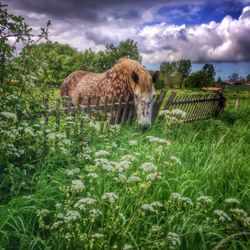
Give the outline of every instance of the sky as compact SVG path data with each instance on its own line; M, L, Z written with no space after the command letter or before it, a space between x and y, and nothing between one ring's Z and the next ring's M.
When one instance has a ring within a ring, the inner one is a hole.
M22 15L35 31L46 25L48 18L52 23L49 36L50 40L68 44L80 51L90 48L95 51L103 50L108 43L117 44L121 41L130 38L137 42L144 64L158 64L164 61L171 61L181 59L190 59L195 63L212 62L218 63L223 62L250 62L250 0L154 0L128 0L124 1L116 0L21 0L2 0L2 2L9 5L8 9L13 13Z

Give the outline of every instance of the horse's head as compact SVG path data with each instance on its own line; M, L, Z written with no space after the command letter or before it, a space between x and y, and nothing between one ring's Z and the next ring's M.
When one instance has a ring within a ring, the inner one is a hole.
M156 72L152 77L150 74L141 64L134 60L126 58L122 58L117 65L118 69L123 76L129 86L129 88L133 95L135 100L135 104L140 128L144 130L151 125L152 111L153 102L155 94L154 83L158 80L159 72Z
M155 93L154 84L158 79L159 75L159 74L158 70L152 77L145 69L143 69L144 73L142 75L141 72L133 71L132 70L131 77L133 81L135 83L131 86L133 91L138 119L139 125L139 127L143 130L147 129L151 124L152 114L152 110Z

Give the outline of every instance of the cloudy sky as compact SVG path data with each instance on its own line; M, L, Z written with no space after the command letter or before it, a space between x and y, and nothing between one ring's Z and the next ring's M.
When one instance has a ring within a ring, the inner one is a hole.
M69 44L81 51L91 47L94 51L104 49L106 43L116 44L125 39L132 38L137 42L145 64L156 63L184 58L190 59L194 62L233 62L250 61L250 0L132 0L43 0L2 0L8 5L11 12L24 16L27 22L35 29L46 24L49 18L52 22L49 36L50 40Z

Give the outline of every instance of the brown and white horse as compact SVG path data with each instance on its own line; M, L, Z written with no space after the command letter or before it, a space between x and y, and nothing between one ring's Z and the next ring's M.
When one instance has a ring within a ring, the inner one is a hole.
M102 73L95 73L83 71L77 71L72 73L66 78L61 86L61 96L69 96L74 106L78 105L79 98L85 96L100 96L100 103L104 103L105 96L113 97L115 102L118 102L121 96L126 96L130 95L134 96L139 125L142 129L151 126L152 108L155 92L153 83L157 81L159 74L157 71L152 77L147 70L135 60L125 58L119 60L119 62L110 69Z

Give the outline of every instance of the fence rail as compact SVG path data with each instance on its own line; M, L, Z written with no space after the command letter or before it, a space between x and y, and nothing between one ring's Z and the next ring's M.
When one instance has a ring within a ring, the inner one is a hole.
M100 97L96 96L87 96L83 105L81 103L81 99L78 106L73 106L69 98L65 97L56 101L55 108L51 109L48 109L48 103L44 103L45 110L36 113L36 117L44 117L47 124L50 117L54 117L56 128L56 130L60 130L61 122L61 115L71 115L76 117L76 115L86 114L98 121L103 122L108 122L108 124L132 124L136 119L136 112L133 97L121 97L118 102L114 102L114 98L105 97L104 103L100 103ZM172 91L169 97L166 99L166 90L162 90L155 98L152 113L152 117L153 121L156 120L158 115L161 110L168 110L179 109L187 113L184 122L189 122L212 117L217 115L224 110L225 104L225 98L222 93L190 95L184 96L178 96L176 92ZM21 119L26 113L19 113L17 118Z

